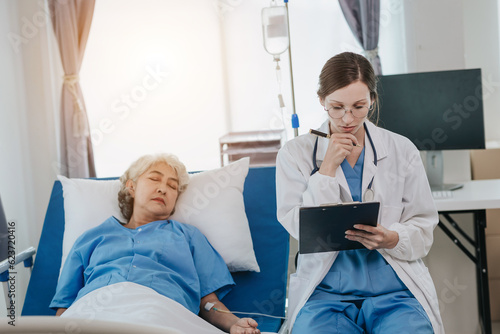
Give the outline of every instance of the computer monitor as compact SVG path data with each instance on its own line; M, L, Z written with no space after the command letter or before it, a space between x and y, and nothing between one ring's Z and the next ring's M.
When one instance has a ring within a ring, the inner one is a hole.
M454 189L458 185L443 185L443 169L442 150L450 150L485 149L485 141L481 69L460 70L429 72L379 76L378 90L380 101L380 113L379 126L400 134L408 138L422 151L427 151L426 170L432 189Z

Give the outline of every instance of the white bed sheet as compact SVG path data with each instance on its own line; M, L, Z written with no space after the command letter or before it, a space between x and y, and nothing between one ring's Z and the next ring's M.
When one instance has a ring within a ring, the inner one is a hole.
M82 319L88 321L97 320L116 321L114 322L159 326L166 329L176 330L182 333L219 334L225 333L193 313L179 303L159 294L150 288L129 282L122 282L97 289L82 297L63 313L62 317Z
M129 323L120 323L113 321L94 320L90 321L86 320L70 318L65 318L50 316L22 316L16 319L14 323L9 324L10 319L6 318L0 322L0 333L17 334L67 334L71 333L86 334L136 334L140 333L155 334L182 334L179 331L162 327L145 325L140 325Z

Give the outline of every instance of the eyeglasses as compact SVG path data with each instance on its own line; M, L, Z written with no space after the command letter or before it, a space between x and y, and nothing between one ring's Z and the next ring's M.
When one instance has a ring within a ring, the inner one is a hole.
M362 118L366 117L371 108L367 106L356 106L352 108L349 109L344 107L338 106L331 106L328 110L325 106L324 110L328 112L329 116L335 119L343 118L345 114L349 111L350 111L354 118Z

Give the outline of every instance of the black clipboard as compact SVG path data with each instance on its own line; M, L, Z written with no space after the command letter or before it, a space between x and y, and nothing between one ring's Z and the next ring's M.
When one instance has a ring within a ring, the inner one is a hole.
M345 238L345 231L353 229L355 224L361 224L375 226L377 225L378 215L380 206L380 202L367 202L363 203L338 204L315 207L301 207L299 213L299 253L303 254L365 248L362 244L356 241L352 241Z

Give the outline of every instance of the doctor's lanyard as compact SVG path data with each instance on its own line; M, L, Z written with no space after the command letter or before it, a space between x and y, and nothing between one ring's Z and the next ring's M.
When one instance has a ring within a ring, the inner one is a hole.
M373 180L374 180L374 176L373 176L367 188L367 189L363 195L363 202L368 202L373 201L374 197L374 192L372 188ZM374 156L374 165L377 166L377 155L375 147L366 125L366 123L363 123L364 128L370 143ZM313 158L313 164L314 168L310 175L311 176L316 173L319 169L317 165L316 155L317 151L318 141L319 137L317 137L315 142L312 160Z

